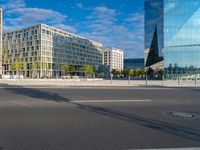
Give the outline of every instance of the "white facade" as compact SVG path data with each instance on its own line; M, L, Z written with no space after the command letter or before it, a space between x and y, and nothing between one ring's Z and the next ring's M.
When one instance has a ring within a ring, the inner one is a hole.
M0 74L2 74L2 35L3 21L3 11L0 7Z
M123 62L124 56L124 52L122 50L114 48L105 48L104 51L104 64L110 66L110 72L113 69L115 69L119 71L123 70L124 65Z
M93 66L97 65L102 64L103 56L103 51L102 44L76 35L53 27L48 26L44 24L40 24L11 32L3 34L3 49L4 51L3 56L3 60L4 74L10 74L14 71L11 68L11 64L15 62L18 58L23 61L24 65L22 73L23 73L25 77L30 77L33 72L30 68L30 64L39 63L40 68L37 71L40 77L45 76L51 77L57 75L55 74L60 74L61 71L59 66L62 64L67 64L74 65L76 69L76 74L81 72L80 68L85 64L89 64ZM16 72L13 73L16 74Z

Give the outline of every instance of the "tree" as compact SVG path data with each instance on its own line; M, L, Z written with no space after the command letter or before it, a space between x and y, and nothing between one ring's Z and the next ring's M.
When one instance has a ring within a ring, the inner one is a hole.
M121 73L125 78L127 76L130 75L130 70L126 69L124 70L122 70Z
M145 75L146 74L145 69L141 68L143 69L136 69L135 71L135 75L138 77L142 77L142 79Z
M121 71L122 75L124 75L124 77L129 77L130 79L130 76L133 76L135 72L133 71L135 70L131 70L125 69Z
M159 76L158 77L158 78L162 78L163 74L164 74L164 70L163 69L159 69L155 71L155 75Z
M35 62L30 64L29 65L29 69L31 70L32 74L32 79L35 75L35 71L41 68L41 66L39 62Z
M103 66L99 66L97 70L97 73L101 75L102 77L103 75L104 70Z
M75 71L75 67L73 65L65 64L61 64L60 67L62 74L65 75L70 74L70 75Z
M15 65L18 76L19 74L20 76L22 69L23 71L23 64L24 66L23 61L19 60L18 59L15 63L16 67Z
M11 68L10 69L14 72L15 71L17 71L17 75L21 75L20 74L23 69L23 64L24 66L23 62L24 61L22 61L19 59L17 60L10 65ZM14 74L15 73L13 73L13 74Z
M96 67L93 66L93 73L96 73L97 71Z
M140 73L143 79L145 77L146 73L145 69L143 67L141 70L140 68Z
M128 75L130 76L134 76L135 71L133 70L128 70Z
M98 73L103 73L104 71L104 70L103 66L99 66L97 70Z
M69 65L69 72L71 76L74 71L75 73L75 66L73 65Z
M13 63L10 65L10 69L12 72L13 75L15 70L16 70L16 66L15 63Z
M62 74L63 75L65 75L69 73L69 65L67 64L61 64L60 67Z
M136 76L136 74L135 70L131 69L130 71L129 69L129 74L134 77Z
M93 74L94 72L93 67L90 65L84 65L82 68L83 71L85 75L88 75L86 76Z
M111 72L113 76L117 76L121 74L120 73L118 70L114 69L113 68Z

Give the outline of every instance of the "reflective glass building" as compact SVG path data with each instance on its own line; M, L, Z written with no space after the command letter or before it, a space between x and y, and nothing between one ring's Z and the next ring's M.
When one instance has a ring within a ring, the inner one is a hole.
M142 58L127 58L129 59L124 59L124 68L127 69L131 70L132 69L139 69L144 68L144 59Z
M164 62L159 65L157 63L157 67L164 67L165 71L165 77L168 79L175 79L178 77L185 78L189 78L188 76L198 75L200 71L200 0L145 0L145 56L148 56L148 51L152 41L153 35L157 25L158 31L158 43L159 51L162 56L162 52L164 56Z

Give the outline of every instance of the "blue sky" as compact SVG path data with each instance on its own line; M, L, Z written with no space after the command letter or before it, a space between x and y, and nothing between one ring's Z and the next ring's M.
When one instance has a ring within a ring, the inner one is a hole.
M40 23L44 23L82 36L103 43L104 47L115 47L124 50L126 58L134 58L143 57L144 37L143 0L0 0L0 5L4 10L4 26L3 31L9 31L27 26Z

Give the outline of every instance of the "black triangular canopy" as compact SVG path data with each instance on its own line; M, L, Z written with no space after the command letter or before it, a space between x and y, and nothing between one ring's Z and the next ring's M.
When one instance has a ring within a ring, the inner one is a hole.
M157 31L157 27L156 25L152 41L149 52L145 66L146 67L148 67L159 62L163 60L163 56L159 56L158 40Z

